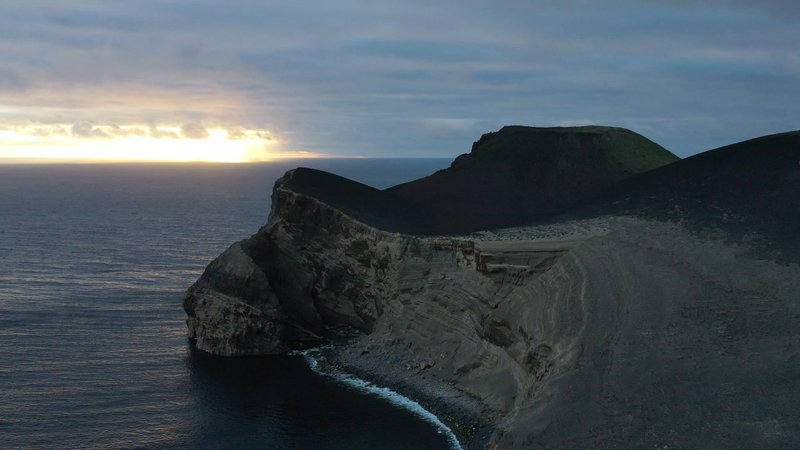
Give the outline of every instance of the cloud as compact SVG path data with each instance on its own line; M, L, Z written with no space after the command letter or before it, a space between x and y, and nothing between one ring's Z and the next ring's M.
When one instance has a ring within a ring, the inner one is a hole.
M233 140L237 140L241 139L245 137L245 131L243 128L239 127L231 127L226 130L229 139Z
M70 130L72 137L89 138L108 138L111 136L100 128L94 127L92 123L85 121L80 121L73 124Z
M751 1L733 0L643 2L634 0L486 1L341 1L273 2L196 0L189 9L179 3L148 0L133 2L99 2L92 0L48 3L48 9L22 0L6 0L0 6L0 122L58 124L74 122L70 134L89 137L147 135L162 138L203 138L209 132L203 127L227 129L229 139L242 139L239 129L272 131L288 149L379 156L452 156L466 151L479 134L505 124L552 125L577 119L635 128L684 155L714 145L797 127L800 103L788 100L800 97L800 60L797 56L799 2L784 0ZM187 124L176 129L163 124ZM129 128L142 123L154 126Z
M156 126L151 126L148 131L150 137L161 139L176 139L180 138L179 132L159 128Z
M113 137L124 137L137 136L141 137L148 136L147 130L141 127L133 126L120 127L119 125L115 124L111 124L105 128L106 133Z
M469 138L474 136L478 132L476 129L476 120L472 119L456 118L431 118L423 120L423 128L425 133L429 136L436 138Z
M275 140L271 132L262 130L255 130L254 133L255 137L267 141L273 141Z
M40 137L52 137L69 136L71 132L67 127L59 125L40 125L36 126L12 127L7 128L19 132L25 132L33 136Z
M184 124L181 128L181 135L186 138L193 139L206 139L209 135L208 131L200 124L196 123L190 123Z

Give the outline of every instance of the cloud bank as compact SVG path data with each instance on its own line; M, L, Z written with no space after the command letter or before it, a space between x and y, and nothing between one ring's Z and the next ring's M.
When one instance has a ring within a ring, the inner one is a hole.
M290 151L310 151L344 155L450 157L465 151L480 134L507 124L548 125L597 123L629 127L684 155L768 133L800 128L800 26L800 4L786 0L761 1L659 2L616 0L602 3L585 0L533 1L354 2L194 1L190 3L143 0L135 2L100 2L89 0L30 2L7 0L0 7L0 126L26 126L38 132L102 139L139 133L149 137L203 139L211 128L227 129L231 139L242 129L268 129Z

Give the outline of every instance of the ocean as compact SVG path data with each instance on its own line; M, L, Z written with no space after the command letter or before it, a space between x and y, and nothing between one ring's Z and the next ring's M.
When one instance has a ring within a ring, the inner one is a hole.
M0 165L0 448L189 448L342 449L448 449L448 436L417 411L357 381L344 382L316 373L302 356L273 356L238 358L215 357L192 349L188 343L182 301L183 292L202 272L207 263L235 241L249 236L267 221L273 182L288 169L299 165L323 169L381 188L424 176L448 165L450 160L320 160L242 165L196 164Z

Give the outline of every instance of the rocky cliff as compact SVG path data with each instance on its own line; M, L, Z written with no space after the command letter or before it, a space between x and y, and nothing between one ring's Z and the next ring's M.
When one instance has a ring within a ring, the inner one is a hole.
M800 397L795 381L800 374L800 271L795 264L754 259L748 242L727 242L724 236L698 235L680 224L617 214L450 237L423 237L385 231L374 226L408 205L400 196L396 208L385 208L386 193L315 171L297 168L275 183L270 222L252 237L235 244L214 261L188 292L184 303L190 335L200 349L220 355L275 354L325 341L338 342L328 356L338 364L420 392L445 397L443 409L474 401L476 417L494 427L491 435L460 435L470 447L505 448L800 446L800 417L794 406ZM796 176L786 168L789 183Z

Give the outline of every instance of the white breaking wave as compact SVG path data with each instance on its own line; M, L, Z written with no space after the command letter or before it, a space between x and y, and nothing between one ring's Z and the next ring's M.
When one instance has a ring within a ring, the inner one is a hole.
M303 356L311 369L315 372L324 376L330 377L361 392L376 396L388 401L392 404L411 413L436 427L437 431L445 436L451 447L455 450L464 450L454 432L446 425L434 414L426 409L417 402L402 395L386 387L382 387L339 371L329 372L320 369L318 361L314 356L315 350L312 349L296 353Z

